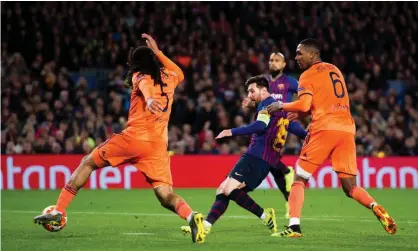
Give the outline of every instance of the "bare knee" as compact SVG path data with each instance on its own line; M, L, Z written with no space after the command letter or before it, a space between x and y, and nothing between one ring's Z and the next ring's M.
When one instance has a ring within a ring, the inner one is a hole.
M222 187L218 187L216 191L216 195L223 194L224 192Z
M80 163L80 164L71 176L68 182L68 185L74 188L78 189L82 187L86 183L88 178L93 171L98 168L91 156L92 155L88 155L83 157Z
M82 159L80 167L90 168L92 169L96 169L97 167L97 166L93 159L91 154L87 154L89 155L84 156Z
M244 183L236 183L239 181L234 180L233 181L226 184L222 192L225 196L229 196L233 190L237 189L241 189L245 187L247 185Z
M227 179L223 181L219 186L216 191L216 195L223 194L224 192L224 187L227 181Z
M90 154L85 156L84 156L81 161L78 167L77 168L74 173L86 172L87 171L92 171L98 168Z
M296 174L294 177L294 182L301 182L306 185L308 181L309 180Z
M234 189L229 189L231 188L227 189L223 189L222 193L226 196L229 196L230 194L233 190Z

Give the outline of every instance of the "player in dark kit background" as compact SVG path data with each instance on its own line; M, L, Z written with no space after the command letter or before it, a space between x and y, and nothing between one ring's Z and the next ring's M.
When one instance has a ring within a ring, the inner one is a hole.
M270 229L273 233L277 231L276 227L275 212L273 208L262 208L247 194L259 186L266 177L272 168L276 166L280 161L280 152L285 140L282 136L285 129L284 123L288 114L281 112L270 114L265 110L268 105L276 102L269 92L269 83L263 75L247 79L246 85L248 92L248 97L257 104L257 109L255 121L248 125L242 127L224 130L215 139L220 139L225 137L241 135L252 135L251 142L246 153L244 153L231 171L226 179L222 182L217 191L216 199L209 213L204 222L204 227L208 234L212 226L223 214L227 209L230 200L234 201L240 206L260 218L265 226ZM293 131L293 127L288 130L300 137L304 137L305 131L299 136L300 131ZM190 228L186 226L182 227L183 232L190 232Z
M287 102L292 102L294 94L297 94L298 82L296 79L283 73L284 68L286 67L286 63L284 55L278 52L270 54L269 63L269 74L266 74L265 77L269 83L269 90L271 95L276 101ZM290 166L286 166L282 161L278 161L278 164L270 170L278 187L284 196L286 202L285 206L286 210L285 218L289 218L289 209L287 201L290 193L290 189L294 178L294 169ZM288 119L284 119L282 122L286 130L282 131L281 140L282 144L280 150L282 149L285 143L287 135L288 127L292 128L295 132L296 130L302 139L304 139L306 135L306 131L297 123L293 121L290 123ZM256 104L247 97L242 101L242 107L255 108Z

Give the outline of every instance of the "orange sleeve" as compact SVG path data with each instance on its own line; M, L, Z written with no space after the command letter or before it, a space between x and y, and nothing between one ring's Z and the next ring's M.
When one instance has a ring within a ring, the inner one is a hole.
M309 79L308 78L305 74L302 74L299 80L299 83L297 91L298 97L299 97L305 94L313 95L314 89L313 91L312 79L313 78Z
M284 103L283 106L283 110L289 112L305 112L309 111L311 106L312 100L312 95L302 95L297 101L289 103Z
M148 99L146 98L152 97L153 90L153 86L151 82L144 76L137 78L135 82L134 81L134 85L136 85L137 89L139 89L143 95L146 101Z
M167 57L164 55L162 51L160 51L156 54L158 58L164 66L166 68L171 71L172 71L177 74L178 78L178 83L182 82L184 80L184 76L183 72L179 66L178 66Z

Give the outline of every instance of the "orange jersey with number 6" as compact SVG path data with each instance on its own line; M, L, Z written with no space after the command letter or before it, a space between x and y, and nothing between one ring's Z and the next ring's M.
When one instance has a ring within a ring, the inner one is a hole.
M180 80L178 75L174 71L170 71L165 69L161 76L164 83L164 87L158 84L154 86L154 80L148 75L143 75L136 73L132 76L133 87L131 95L131 100L127 125L123 133L133 138L140 140L158 142L168 142L168 124L170 116L172 103L173 103L173 97L175 89L181 80ZM145 97L142 94L139 87L140 84L149 87L151 91L151 98L158 100L164 110L156 114L151 113L146 107Z
M312 102L311 106L312 122L310 126L310 131L332 130L348 132L354 134L355 134L355 123L351 115L350 110L349 97L344 78L340 70L334 65L322 62L313 65L300 76L298 90L298 96L305 95L312 95Z

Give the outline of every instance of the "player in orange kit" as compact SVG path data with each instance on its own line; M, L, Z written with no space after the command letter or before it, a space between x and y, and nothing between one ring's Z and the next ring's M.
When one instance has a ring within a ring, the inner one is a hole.
M349 97L343 75L336 66L321 61L320 54L320 43L314 39L305 39L298 46L296 60L300 68L304 71L299 80L298 93L299 100L289 103L276 102L268 107L269 113L282 110L295 113L292 117L300 116L311 110L312 121L297 163L297 168L294 182L291 189L289 198L290 218L289 225L284 231L271 235L282 237L301 237L300 218L304 200L304 187L308 180L319 166L328 158L332 160L333 170L337 173L342 185L343 190L347 196L352 198L373 212L388 233L392 234L396 233L397 226L394 220L381 205L377 204L367 191L356 185L357 170L355 136L355 124L350 112Z
M61 220L62 215L79 190L87 181L90 175L94 170L108 166L118 166L122 164L130 163L146 176L147 181L153 186L156 195L162 206L176 213L182 218L188 221L192 231L192 238L193 242L203 243L205 239L205 234L202 214L193 212L189 205L179 196L173 192L170 165L170 159L168 151L168 133L167 128L172 106L174 91L178 84L183 81L184 75L181 69L161 52L153 38L146 34L141 35L146 39L147 47L143 46L130 50L128 61L129 70L127 78L128 85L132 87L131 101L127 126L121 133L114 134L106 141L94 149L92 153L84 157L66 185L62 190L57 202L56 208L52 213L38 216L34 218L34 223L45 224L58 224Z

